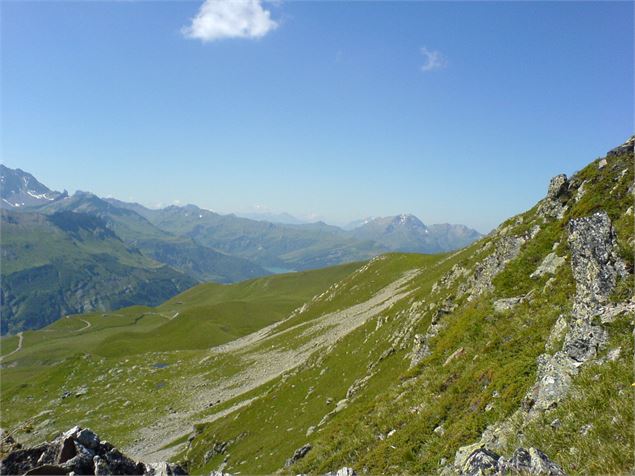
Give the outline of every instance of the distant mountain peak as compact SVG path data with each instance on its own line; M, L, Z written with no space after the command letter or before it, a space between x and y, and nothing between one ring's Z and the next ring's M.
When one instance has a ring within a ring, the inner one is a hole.
M61 192L53 191L41 183L32 175L18 168L12 169L0 163L0 171L1 197L0 208L4 208L13 209L27 207L33 207L49 203L68 196L67 191Z
M398 215L394 217L392 223L396 225L404 226L408 226L425 227L425 224L417 217L414 215L401 213L403 214Z

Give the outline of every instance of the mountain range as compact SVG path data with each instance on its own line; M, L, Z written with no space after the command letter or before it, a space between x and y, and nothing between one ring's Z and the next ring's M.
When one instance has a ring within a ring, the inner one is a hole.
M3 287L2 311L5 317L1 329L3 333L38 327L64 315L92 310L110 310L132 302L116 298L118 286L136 286L140 291L132 293L139 304L154 305L189 285L206 281L230 283L278 272L312 269L349 262L365 260L387 251L426 252L445 252L465 246L482 235L462 225L433 225L428 227L412 215L375 219L353 230L346 230L320 222L305 224L278 223L220 214L191 205L152 209L111 198L103 199L89 192L79 191L71 195L51 190L28 173L1 165L0 169L2 202L2 223L8 234L0 246L8 265L2 267ZM50 267L46 285L31 276L42 274L42 266L55 266L47 261L39 261L32 256L42 244L28 242L43 237L43 225L55 227L55 236L65 232L64 260L58 259L54 273ZM107 273L94 273L94 284L79 292L75 283L84 275L86 263L101 259L128 265L130 254L143 256L134 262L135 274L124 267L107 279ZM87 223L98 217L100 226L84 227L81 235L73 235L46 217L63 216L72 221L69 214L79 215L73 220ZM121 245L93 247L90 256L85 255L86 243L103 243L118 239ZM23 245L8 249L13 229L20 229ZM103 228L110 230L113 236L89 236ZM100 296L100 283L117 281ZM174 286L165 286L165 273L169 274ZM40 302L46 302L47 312L41 313ZM29 286L14 286L12 282L25 283ZM19 227L9 226L19 221Z
M1 473L58 474L87 471L121 474L121 452L146 462L170 461L190 474L305 474L351 476L358 474L525 475L631 474L635 463L632 389L635 306L633 297L634 197L634 137L569 177L557 174L545 187L545 196L532 208L504 221L489 235L457 251L443 254L389 253L365 261L293 273L272 275L232 284L200 283L155 307L131 306L112 312L93 312L58 320L45 328L1 338L2 385L0 422L13 442L0 447ZM51 218L69 233L81 236L90 227L108 243L115 233L96 221L75 224L69 215ZM424 235L426 230L407 215L376 224L390 236L403 219ZM188 208L184 223L202 212Z

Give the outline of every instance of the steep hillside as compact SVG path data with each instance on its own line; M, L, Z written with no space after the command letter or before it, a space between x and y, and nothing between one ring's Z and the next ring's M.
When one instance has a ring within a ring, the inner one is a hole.
M1 249L2 267L1 309L2 313L1 330L3 334L41 327L67 314L110 309L137 304L157 304L194 284L194 280L140 254L138 250L126 246L99 218L84 214L61 212L48 215L3 210L1 215L2 243Z
M270 319L273 302L287 291L276 289L277 275L240 288L197 287L155 309L130 309L118 315L76 316L41 331L2 340L3 387L1 403L17 410L2 414L2 423L24 442L40 441L73 424L89 426L133 456L149 461L170 458L197 475L215 470L238 474L322 474L347 467L341 474L490 474L496 472L561 474L627 474L634 466L632 382L635 306L633 299L633 139L569 178L557 175L548 186L547 196L532 209L506 221L491 234L457 253L440 255L386 254L361 265L321 270L320 284L291 302ZM313 272L286 276L285 290L298 277L298 291ZM250 325L237 332L234 317Z
M413 473L474 474L486 468L538 468L543 452L570 474L623 474L633 469L633 411L631 391L634 305L633 297L633 139L568 179L560 175L551 182L547 197L531 210L505 222L493 234L466 249L440 260L427 262L389 256L368 266L378 278L396 279L386 307L378 305L348 333L301 361L282 377L243 398L256 398L244 409L202 425L176 459L187 460L195 473L215 469L245 473L270 473L286 466L289 473L323 473L347 466L369 474L402 472ZM365 301L344 284L327 297L335 309L342 309L335 322L352 322ZM309 307L306 317L293 316L285 329L300 329L290 323L306 320L332 327L331 315L317 311L317 320ZM277 340L274 334L252 348L242 347L243 356L261 352ZM384 268L389 262L399 269L393 276ZM288 346L291 336L276 337Z

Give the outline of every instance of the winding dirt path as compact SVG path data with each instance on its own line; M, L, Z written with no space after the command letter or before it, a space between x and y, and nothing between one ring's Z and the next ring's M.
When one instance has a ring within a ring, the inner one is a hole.
M85 323L85 326L81 328L74 331L72 332L80 332L87 329L92 326L92 322L91 324L89 321L82 319L77 319Z
M18 342L16 349L9 353L1 357L0 358L0 362L1 362L6 358L18 352L22 349L24 339L23 332L19 332L17 335L19 339Z

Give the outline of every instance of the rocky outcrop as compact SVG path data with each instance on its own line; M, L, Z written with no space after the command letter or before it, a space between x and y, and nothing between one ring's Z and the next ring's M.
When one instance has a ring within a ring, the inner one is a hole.
M457 296L467 295L467 300L471 301L482 294L493 289L492 280L497 275L504 269L508 262L517 257L520 252L522 245L529 239L533 238L538 232L539 228L535 227L525 235L521 236L502 236L495 245L495 250L489 255L476 265L473 274L458 289Z
M539 450L519 448L509 461L493 456L507 445L511 437L530 420L561 402L567 394L581 366L597 357L608 341L608 332L603 325L622 313L635 311L635 302L611 303L610 298L619 278L628 276L626 266L619 256L615 231L607 214L601 210L587 217L572 219L568 225L568 242L571 258L571 267L576 286L571 314L559 316L546 345L547 352L539 356L536 382L526 395L519 410L506 419L487 428L483 433L479 442L462 447L456 453L454 470L467 474L497 474L501 472L517 472L533 474L563 474L561 469L555 465ZM551 253L541 264L532 277L543 272L550 272L566 260ZM560 195L567 182L562 179L551 183L550 192L552 198ZM499 308L514 304L506 301L497 303Z
M547 196L540 204L538 211L539 215L546 218L553 218L562 219L567 208L566 203L569 198L569 182L566 175L562 174L552 178L549 185Z
M499 460L499 465L504 472L518 473L523 474L547 475L554 476L564 476L565 474L562 468L549 459L543 452L535 448L530 448L526 450L523 448L517 448L509 462Z
M566 476L562 468L552 461L541 451L535 448L530 448L527 450L523 448L518 448L509 460L486 448L479 446L462 459L455 461L455 469L459 474L467 476L497 475L510 474L562 476Z
M623 155L629 153L633 153L635 145L635 136L631 136L625 143L611 150L607 154L607 158Z
M590 216L572 220L569 224L569 235L568 240L571 253L571 265L576 287L571 321L566 332L562 349L554 354L544 354L539 357L537 382L524 399L523 409L533 412L546 410L556 405L567 393L574 375L576 375L580 366L597 355L608 340L608 332L594 318L611 312L616 305L609 303L609 297L615 287L618 278L627 276L625 265L617 253L617 243L615 233L608 216L605 212L598 212Z
M598 311L600 306L607 303L610 295L614 288L618 277L625 277L627 274L625 265L618 254L616 235L606 211L599 211L588 217L571 220L569 224L569 236L568 240L571 251L571 266L576 283L575 312L587 315Z
M291 466L301 459L305 457L312 448L311 444L306 444L299 448L294 452L293 456L286 461L285 466L285 467L289 467Z
M164 462L153 464L147 464L134 461L123 454L108 442L102 441L91 429L83 429L76 426L51 441L32 448L18 448L8 453L0 462L0 475L25 475L48 474L63 475L67 474L102 475L130 475L163 476L183 475L188 474L178 465Z

